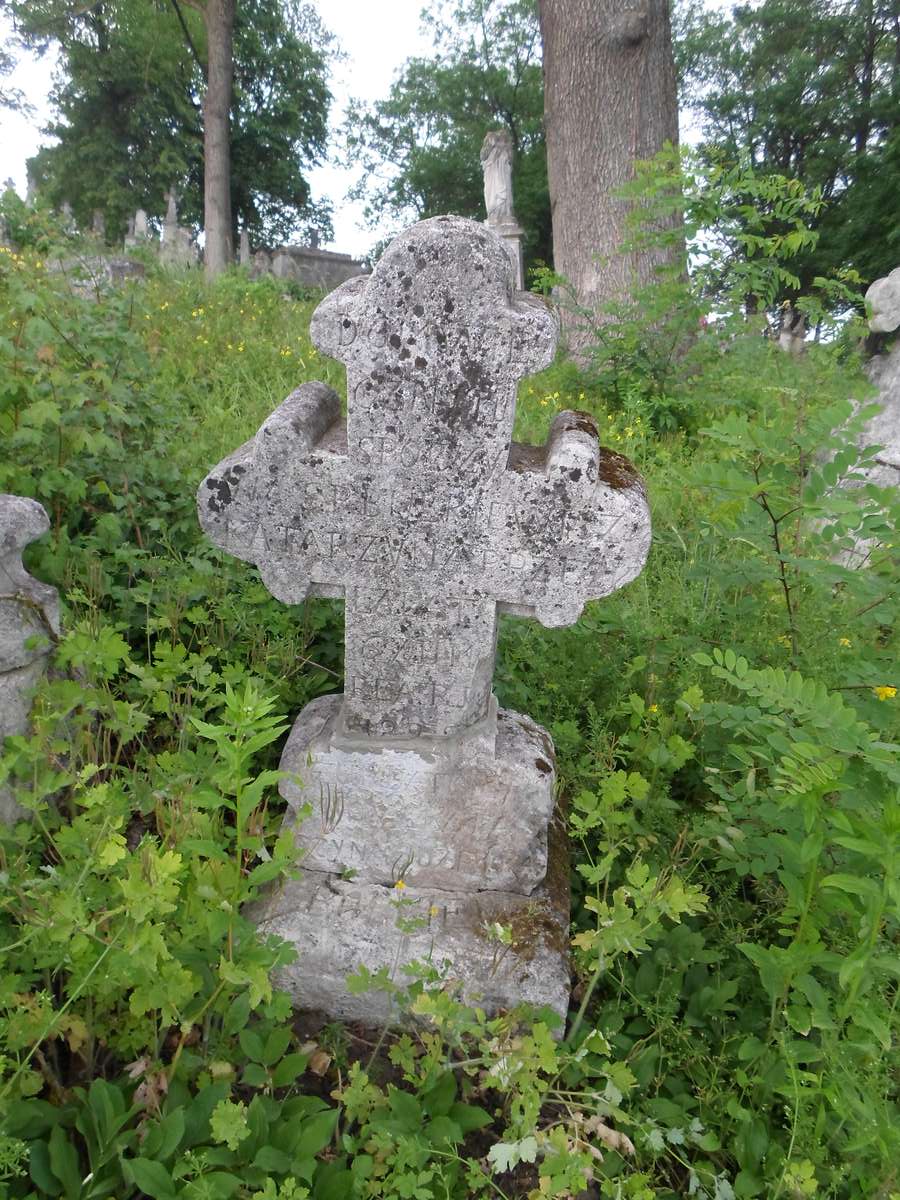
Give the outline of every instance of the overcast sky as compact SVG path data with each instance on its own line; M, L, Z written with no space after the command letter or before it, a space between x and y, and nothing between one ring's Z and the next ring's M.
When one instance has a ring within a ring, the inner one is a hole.
M389 4L374 0L334 0L330 3L318 5L326 24L337 38L347 57L335 65L330 86L335 97L330 118L333 129L340 126L348 97L372 101L385 97L399 67L410 56L430 52L431 39L421 33L418 17L424 0L389 0ZM40 59L33 56L24 56L9 83L22 91L36 110L30 118L0 110L0 183L10 176L23 197L26 184L25 160L34 154L43 140L39 131L50 115L47 99L52 81L54 58L49 54ZM356 179L356 173L330 164L308 171L314 199L328 197L333 201L335 238L329 247L356 255L368 252L377 236L363 225L362 205L345 200L346 192ZM0 39L6 40L10 31L9 24L0 16ZM706 0L721 8L725 0Z

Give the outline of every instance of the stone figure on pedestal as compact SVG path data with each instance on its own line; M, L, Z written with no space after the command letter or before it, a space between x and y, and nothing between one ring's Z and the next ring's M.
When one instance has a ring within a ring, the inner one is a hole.
M480 155L484 178L484 192L487 223L503 240L513 266L516 289L524 289L524 270L522 246L523 230L519 225L514 211L512 174L513 154L513 144L511 135L507 129L490 130L485 136Z

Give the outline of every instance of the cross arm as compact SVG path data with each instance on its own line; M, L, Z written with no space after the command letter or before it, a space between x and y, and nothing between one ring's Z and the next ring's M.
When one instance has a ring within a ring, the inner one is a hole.
M504 512L510 533L509 560L521 566L509 574L499 604L500 611L536 618L547 627L558 627L576 622L588 600L603 598L627 584L641 572L648 553L651 537L650 512L642 479L626 459L600 446L596 424L588 413L565 411L556 415L544 448L513 446L505 484Z
M308 383L295 390L265 421L255 436L219 463L201 483L198 493L198 511L200 524L213 543L238 558L256 564L268 589L284 603L300 603L318 581L304 569L304 555L294 547L295 535L302 530L303 498L297 493L289 510L293 510L296 523L287 528L282 515L284 494L296 493L296 475L317 470L317 453L324 439L341 424L340 399L332 389L321 383ZM328 594L317 587L316 594Z

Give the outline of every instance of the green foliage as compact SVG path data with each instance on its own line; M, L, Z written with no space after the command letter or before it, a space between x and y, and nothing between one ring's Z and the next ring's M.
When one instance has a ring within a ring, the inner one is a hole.
M180 6L149 0L107 0L87 6L74 6L61 0L8 0L24 43L37 48L55 41L61 53L61 75L52 97L57 116L49 129L58 142L40 149L29 165L47 201L57 207L68 200L81 227L90 228L93 209L103 210L109 235L124 232L126 219L140 206L157 219L165 213L164 193L174 182L181 193L181 221L202 225L203 202L202 123L206 33L199 6ZM242 0L236 10L234 29L234 84L231 117L232 219L259 241L282 241L300 227L330 231L330 209L312 203L302 170L320 160L325 148L330 95L327 84L330 37L308 5L270 0Z
M704 137L700 152L711 162L738 163L747 159L761 175L777 174L797 179L811 192L819 191L829 204L814 225L820 235L816 244L801 248L795 266L800 286L785 284L779 292L779 301L811 288L814 279L852 268L868 282L896 266L898 234L889 199L900 187L895 133L900 105L896 84L896 63L900 37L893 0L830 0L812 6L800 0L765 0L759 5L735 5L728 15L693 2L681 5L675 39L684 97L700 119Z
M437 4L422 15L435 40L434 57L411 59L405 64L386 99L368 107L356 103L350 110L345 130L349 158L366 168L358 193L366 201L373 228L448 213L484 220L483 179L478 155L487 130L507 128L514 143L514 189L517 215L526 231L526 259L550 261L550 216L543 131L543 92L537 12L533 0L462 0L449 15Z
M725 175L704 219L733 229L737 251L701 298L676 279L656 306L619 313L592 374L563 361L521 387L516 436L538 442L560 409L590 411L608 448L628 455L645 474L654 514L654 548L643 576L564 630L503 618L495 687L503 704L532 714L553 733L571 840L574 998L568 1029L555 1029L552 1013L486 1013L461 1004L451 966L422 962L354 973L348 987L385 991L410 1014L404 1030L323 1029L308 1037L271 979L291 950L257 935L242 906L294 868L292 840L280 836L277 758L290 713L341 682L340 609L322 600L289 610L269 597L252 568L217 554L199 534L192 499L203 472L247 437L295 385L316 377L343 386L337 366L320 361L307 336L311 303L286 299L277 283L227 273L214 286L157 272L123 289L72 290L70 277L49 270L59 232L39 210L26 218L30 249L0 254L0 431L11 450L0 467L0 489L37 496L52 514L52 534L28 553L32 571L63 586L64 633L37 702L33 736L9 740L0 773L34 815L0 834L0 1196L235 1197L269 1200L387 1197L569 1197L592 1183L601 1197L817 1197L852 1200L896 1193L899 1154L896 1076L900 826L897 498L853 479L871 454L854 449L869 392L846 337L784 355L742 312L748 286L758 294L794 262L777 222L807 224L809 198L784 182ZM400 928L416 926L416 904L396 891ZM762 212L728 224L748 187ZM846 558L858 538L866 539L865 562L851 571ZM497 954L508 951L509 930L496 927Z

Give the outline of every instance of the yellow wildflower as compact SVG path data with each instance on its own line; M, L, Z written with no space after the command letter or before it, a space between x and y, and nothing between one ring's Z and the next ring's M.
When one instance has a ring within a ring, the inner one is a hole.
M395 882L394 886L394 890L401 891L405 890L407 886L405 882L401 879Z
M852 643L850 639L845 637L839 638L839 645L843 647L850 647Z
M648 706L648 713L656 713L658 710L658 704L655 703Z
M882 701L889 699L893 699L897 693L897 688L892 686L884 685L873 687L873 691L879 700Z

